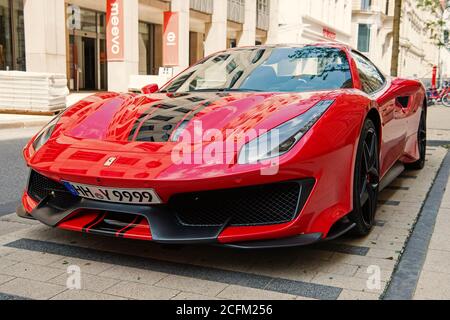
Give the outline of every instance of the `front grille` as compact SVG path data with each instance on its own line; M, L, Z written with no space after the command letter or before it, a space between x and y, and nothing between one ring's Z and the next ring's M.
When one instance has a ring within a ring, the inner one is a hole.
M232 226L246 226L269 225L280 224L289 222L295 219L303 207L314 183L313 179L297 182L290 182L246 188L203 192L177 195L171 198L168 205L174 210L181 224L188 226L221 226L226 224Z
M28 195L33 199L38 202L40 202L54 193L53 199L55 206L67 204L66 201L74 199L74 197L63 185L40 174L35 171L31 171L29 180L28 189Z
M282 224L293 221L305 205L306 201L310 194L315 181L313 179L242 188L174 195L170 200L168 206L181 224L185 226L202 226L206 227L221 226L250 226ZM66 210L68 206L79 198L71 194L62 184L48 178L34 171L31 171L28 188L28 195L38 202L48 199L52 207Z

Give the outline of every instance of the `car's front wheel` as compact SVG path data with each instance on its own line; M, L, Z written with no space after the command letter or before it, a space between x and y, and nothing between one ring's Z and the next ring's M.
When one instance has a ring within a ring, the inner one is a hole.
M356 224L353 233L360 236L366 236L372 229L375 222L375 216L377 208L380 178L379 169L379 141L376 128L372 120L366 119L359 143L355 166L353 201L353 212L349 215L349 219Z

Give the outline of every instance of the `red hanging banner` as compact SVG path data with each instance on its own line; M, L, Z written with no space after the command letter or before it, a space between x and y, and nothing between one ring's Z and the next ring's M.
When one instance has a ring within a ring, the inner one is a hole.
M124 17L123 0L107 0L107 12L106 16L107 26L106 36L107 42L107 61L124 61Z
M167 67L179 66L179 18L178 13L174 12L164 12L164 21L163 44L163 65Z

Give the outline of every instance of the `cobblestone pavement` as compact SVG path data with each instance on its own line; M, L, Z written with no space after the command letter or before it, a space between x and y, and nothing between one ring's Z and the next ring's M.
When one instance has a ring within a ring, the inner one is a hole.
M414 298L417 299L444 299L446 300L450 298L450 271L449 267L450 259L450 244L449 240L450 230L450 181L447 186L438 215L436 223L425 262Z
M409 284L411 297L418 299L450 299L450 273L447 267L450 263L450 183L446 180L447 192L433 191L439 183L448 150L442 145L450 145L450 109L439 106L429 109L429 145L427 167L422 171L406 172L381 194L376 227L367 238L353 238L349 236L311 247L257 251L244 251L214 247L166 247L149 243L74 233L48 228L35 221L18 219L13 213L0 217L0 300L29 299L218 299L250 299L254 300L275 299L375 299L386 298L405 274L411 274L411 270L405 270L405 260L413 259L418 242L422 247L422 253L424 264L423 271L419 262L414 283ZM68 269L77 265L81 271L81 290L69 290L66 285L69 278ZM428 239L415 235L423 219L437 213L436 224L429 225ZM374 285L373 275L380 271L380 286ZM426 213L430 202L441 209ZM23 137L31 135L31 129L24 129ZM0 139L9 139L9 135L0 135Z
M448 149L440 147L429 147L426 170L418 172L406 172L381 194L376 226L369 237L357 239L347 236L337 240L309 247L258 251L243 251L214 247L165 247L155 244L79 234L48 228L34 221L22 220L12 214L0 218L0 299L28 298L33 299L253 299L379 299L387 287L413 227ZM450 196L448 192L438 220L442 223L433 238L425 269L422 275L416 297L421 298L449 296L448 288L436 291L436 284L444 282L449 283L450 274L445 271L446 264L440 262L449 261L450 248L446 236L449 230ZM79 266L81 270L81 290L68 290L66 284L69 276L67 272L69 266ZM380 267L381 283L379 288L368 287L370 266Z

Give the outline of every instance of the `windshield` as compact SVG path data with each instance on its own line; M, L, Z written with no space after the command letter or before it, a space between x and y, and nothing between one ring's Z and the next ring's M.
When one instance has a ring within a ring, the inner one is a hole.
M336 48L310 46L297 48L243 48L220 53L200 62L179 75L160 91L164 92L228 91L296 92L329 90L353 87L350 67L345 52Z

